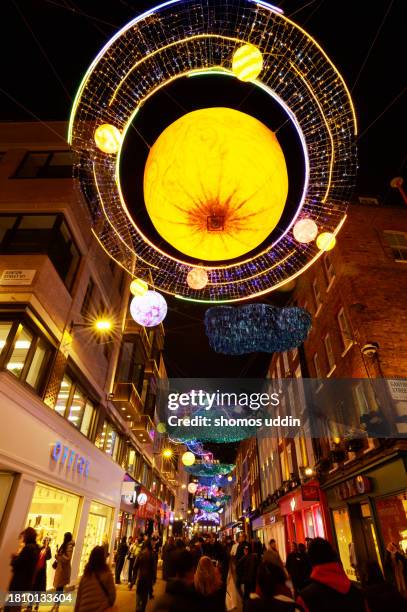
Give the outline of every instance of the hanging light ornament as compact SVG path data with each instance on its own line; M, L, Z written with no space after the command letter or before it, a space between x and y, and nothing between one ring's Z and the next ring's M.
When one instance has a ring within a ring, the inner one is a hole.
M190 288L198 290L203 289L208 283L208 275L205 269L201 268L192 268L189 272L187 276L187 283Z
M225 475L231 472L235 467L233 464L209 464L202 463L194 465L188 466L186 468L187 472L197 477L212 477L221 475Z
M192 494L193 495L195 494L198 488L198 484L196 483L189 483L188 488L188 492Z
M294 237L297 242L306 244L313 241L316 237L318 233L318 227L316 223L312 219L308 218L302 218L296 222L293 229L293 233Z
M132 300L130 306L130 313L134 320L140 325L147 327L153 327L159 325L164 319L167 313L167 304L163 296L159 293L149 289L143 296L135 296Z
M166 430L166 424L163 422L159 422L157 426L157 432L161 434L165 434Z
M134 278L131 283L130 286L130 291L133 296L144 296L148 289L148 285L147 282L140 278Z
M242 81L253 81L258 77L263 67L263 57L261 51L255 46L251 44L246 44L241 46L234 52L232 62L232 71L237 78Z
M97 147L103 152L109 154L115 154L119 151L121 144L122 137L120 130L113 125L109 124L103 124L98 126L94 134L94 139Z
M318 235L316 242L317 246L321 251L329 251L335 247L336 243L336 238L334 234L329 232L324 232Z
M182 461L183 465L188 467L193 465L195 462L195 456L192 452L188 451L182 455Z
M208 309L205 314L205 327L210 346L215 352L233 355L239 355L256 352L284 352L300 346L306 338L311 327L312 319L310 314L305 309L297 307L290 307L280 308L264 304L250 304L240 307L222 306Z

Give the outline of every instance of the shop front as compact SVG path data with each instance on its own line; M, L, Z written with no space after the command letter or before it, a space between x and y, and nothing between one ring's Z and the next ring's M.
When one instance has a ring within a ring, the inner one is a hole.
M27 526L36 528L39 543L48 538L53 556L62 543L65 532L72 532L75 543L72 565L72 582L76 581L84 566L93 547L97 544L104 544L111 550L114 533L113 526L118 514L123 470L55 412L48 409L27 390L4 377L0 402L0 416L2 423L0 434L0 557L7 561L17 550L19 533ZM0 589L7 589L10 572L8 561L0 565ZM53 580L52 562L48 562L47 581L50 588Z
M287 553L286 548L285 523L284 518L281 516L279 508L262 515L253 521L252 528L255 535L267 548L271 539L275 540L277 549L283 561L285 561Z
M161 532L161 502L144 487L142 486L138 488L137 503L137 508L135 516L136 518L136 535L145 534L151 535L155 532Z
M287 553L290 552L292 543L305 543L305 539L319 537L330 539L327 526L326 508L323 494L320 489L318 483L314 482L303 485L291 493L283 497L279 501L280 515L284 518L285 527L286 549Z
M393 545L407 552L407 485L406 456L395 459L341 480L326 488L326 493L336 540L342 563L349 579L360 580L360 569L365 561L375 560L394 582L394 569L387 561L390 556L387 551ZM400 590L406 587L405 583L400 585Z

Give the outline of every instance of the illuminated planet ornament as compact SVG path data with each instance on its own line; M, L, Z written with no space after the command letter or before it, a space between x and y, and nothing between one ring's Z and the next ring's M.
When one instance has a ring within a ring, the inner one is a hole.
M258 77L263 67L263 57L261 51L253 45L249 44L245 44L238 48L233 54L232 67L232 71L237 78L242 81L253 81Z
M136 279L133 279L130 285L130 291L133 296L141 296L145 294L147 292L148 288L148 284L144 280L139 278L134 278Z
M208 275L206 271L202 268L192 268L189 272L187 276L187 283L190 288L198 290L203 289L207 285L208 281Z
M194 509L194 513L197 514L199 511L199 509L195 507Z
M147 501L147 495L144 493L140 493L137 498L137 501L140 506L145 505Z
M166 432L166 424L164 422L160 422L159 424L158 422L157 429L158 433L163 434Z
M130 306L130 312L133 319L140 325L146 327L153 327L159 325L164 319L167 313L167 304L163 296L156 291L148 290L143 296L135 296L132 300Z
M196 483L189 483L188 488L188 492L194 495L196 493L198 486Z
M120 148L122 139L120 130L114 126L110 124L102 124L95 129L94 139L97 146L102 152L109 154L114 154L118 152Z
M192 452L188 451L182 455L182 463L186 466L192 466L195 462L195 456Z
M306 244L313 241L317 236L318 232L318 228L316 222L309 218L304 218L297 221L294 226L293 231L294 238L298 241L297 242Z
M147 210L153 224L161 237L182 253L202 261L221 261L238 257L254 249L262 243L276 226L282 214L288 193L288 177L284 155L275 134L258 120L242 112L229 108L208 108L191 112L182 116L163 131L150 150L144 171L144 197Z
M329 251L335 247L336 243L336 239L335 235L329 232L322 232L317 238L316 243L318 248L322 251Z

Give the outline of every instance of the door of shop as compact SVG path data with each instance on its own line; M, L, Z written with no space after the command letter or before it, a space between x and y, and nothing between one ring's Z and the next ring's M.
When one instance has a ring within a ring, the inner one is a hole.
M350 512L356 548L356 555L359 568L366 561L376 560L381 567L381 560L374 521L371 512L370 506L368 502L363 502L350 505Z

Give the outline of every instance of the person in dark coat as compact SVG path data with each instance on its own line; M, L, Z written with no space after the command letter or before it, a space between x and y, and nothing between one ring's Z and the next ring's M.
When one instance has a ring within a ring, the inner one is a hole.
M171 570L170 564L171 554L175 549L175 540L173 536L169 536L167 540L162 549L162 579L166 581L171 577L173 577Z
M194 586L195 564L194 556L187 550L181 550L174 556L175 578L168 580L164 594L157 598L152 612L207 612L207 608L203 604Z
M38 562L40 549L36 542L37 534L33 528L29 527L21 533L22 546L18 553L13 555L11 559L12 576L8 590L9 592L18 591L25 592L32 591ZM21 610L21 606L7 606L3 609L16 611Z
M150 540L146 540L142 550L136 559L134 564L133 575L133 579L137 578L136 589L136 612L145 612L149 596L151 597L155 575L155 561Z
M52 556L51 549L49 545L49 538L45 538L43 541L43 544L39 552L39 557L36 569L36 573L33 588L34 591L39 592L45 592L47 587L47 561L51 559ZM34 610L38 610L38 604L34 606Z
M239 539L238 544L236 551L235 558L236 564L243 556L245 547L249 544L244 533L242 531L239 535Z
M362 592L356 585L352 583L346 575L336 553L328 541L318 537L313 539L309 547L308 554L313 569L310 578L310 584L300 591L297 601L304 608L305 612L366 612L365 600Z
M295 603L292 598L290 589L286 586L287 575L284 569L280 565L267 561L263 561L259 566L257 576L256 598L245 600L244 607L244 612L302 612L301 606Z
M241 586L243 586L243 590L242 594L245 599L249 598L250 594L255 590L257 570L259 563L258 555L250 550L250 544L244 547L244 553L237 563L236 567L237 583L241 591Z
M381 612L384 610L388 610L392 612L404 612L407 608L407 602L393 585L385 580L383 574L377 561L367 561L362 567L361 575L363 591L368 605L369 612Z
M117 550L115 557L115 584L121 584L120 578L121 574L128 551L128 547L127 540L126 536L123 536Z
M312 568L305 545L300 543L300 544L293 543L293 551L287 556L286 565L287 571L291 578L293 584L295 595L308 584Z
M221 575L218 565L218 562L206 556L202 556L199 561L195 572L194 581L194 585L201 604L205 606L208 611L215 612L225 612L225 592Z

